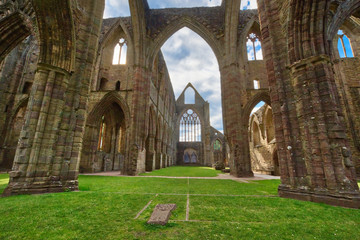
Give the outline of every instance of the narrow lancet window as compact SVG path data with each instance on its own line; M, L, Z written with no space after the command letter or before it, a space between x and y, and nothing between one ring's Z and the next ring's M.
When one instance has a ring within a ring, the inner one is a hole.
M105 120L104 116L102 116L100 128L99 137L98 149L99 151L103 151L104 145L106 126Z
M125 39L123 38L121 38L114 48L113 65L122 65L126 64L127 52L127 43Z
M188 87L185 92L185 104L195 104L195 92L193 88L189 87Z
M345 58L354 57L352 46L350 40L346 34L341 30L339 30L338 33L338 49L340 58Z
M255 80L253 81L254 85L254 89L260 89L260 81L259 80Z

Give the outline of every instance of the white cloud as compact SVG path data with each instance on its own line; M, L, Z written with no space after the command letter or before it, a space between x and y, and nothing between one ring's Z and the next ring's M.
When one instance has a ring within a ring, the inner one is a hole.
M130 13L129 4L128 0L106 0L105 3L105 5L104 18L121 17L126 16L130 16Z
M257 1L255 0L242 0L241 3L240 9L243 10L253 9L257 9L258 8L257 3Z

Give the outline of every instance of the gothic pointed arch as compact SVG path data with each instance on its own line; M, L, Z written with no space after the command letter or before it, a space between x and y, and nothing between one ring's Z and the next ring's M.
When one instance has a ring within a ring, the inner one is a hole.
M248 57L246 45L248 38L248 37L250 33L254 33L258 36L260 37L260 41L261 39L261 32L259 19L257 15L255 15L250 18L250 19L246 24L245 28L244 29L239 37L238 48L238 57L244 61L244 62L248 61Z
M244 124L248 124L249 122L250 115L252 110L259 102L263 101L270 106L271 106L271 102L269 93L266 91L259 90L260 92L254 95L247 103L243 110L243 118Z
M124 36L121 36L126 40L127 50L127 63L131 65L134 61L134 44L133 35L129 30L126 23L125 24L124 19L120 18L111 26L111 27L109 31L107 31L103 38L100 41L99 49L103 49L104 48L113 41L114 38L118 38L117 41L122 37L118 37L116 36L121 35L120 32L123 32ZM111 46L112 51L115 46L113 43Z
M118 104L122 110L124 114L125 118L126 128L128 128L130 124L130 110L125 100L116 92L110 92L104 96L100 102L95 105L91 111L88 116L87 122L88 124L96 122L97 120L101 118L106 111L109 104L114 103Z
M52 1L32 1L35 12L40 41L39 42L40 48L39 63L58 67L59 69L63 69L70 73L73 71L75 62L75 29L73 21L72 22L73 16L70 0L60 1L50 0ZM52 21L48 21L47 15L52 15ZM56 2L56 7L53 6Z
M27 37L32 33L28 26L24 21L23 18L19 12L15 12L0 20L0 64L4 58L18 45Z
M148 57L148 63L151 64L153 63L156 56L160 49L167 40L174 34L181 29L185 27L189 28L191 30L197 34L206 41L213 51L217 59L219 65L222 65L221 57L223 51L220 43L218 39L203 25L197 21L197 20L187 16L182 17L177 19L171 22L159 33L150 46L150 49Z

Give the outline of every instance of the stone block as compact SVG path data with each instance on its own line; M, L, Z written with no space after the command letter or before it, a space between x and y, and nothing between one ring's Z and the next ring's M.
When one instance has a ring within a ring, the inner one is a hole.
M147 223L150 224L166 225L171 215L171 211L175 210L176 208L176 204L158 204L154 209L154 210L150 218Z

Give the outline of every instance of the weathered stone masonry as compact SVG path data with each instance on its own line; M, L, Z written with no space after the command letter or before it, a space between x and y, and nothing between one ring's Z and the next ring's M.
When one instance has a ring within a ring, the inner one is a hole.
M265 101L272 108L275 130L276 148L282 184L278 187L280 196L350 207L360 208L360 197L355 174L360 171L359 74L359 51L360 1L305 0L258 0L258 10L240 11L240 0L224 0L220 7L177 9L150 9L146 0L129 0L131 17L102 20L105 0L47 0L2 0L0 4L0 131L5 137L0 140L0 165L9 167L15 153L9 185L4 194L43 193L77 189L77 178L79 171L119 170L130 175L172 165L176 162L175 101L166 65L159 49L170 36L183 27L187 27L200 35L210 45L218 61L221 81L225 137L229 148L231 174L240 177L253 175L250 157L249 132L249 119L252 108L260 101ZM247 57L246 43L250 33L259 37L265 58L250 62ZM339 58L336 41L339 28L351 39L353 58ZM111 64L114 47L122 37L127 40L127 62L125 66ZM99 146L99 139L104 139L108 147ZM254 79L260 83L260 89L253 88Z

